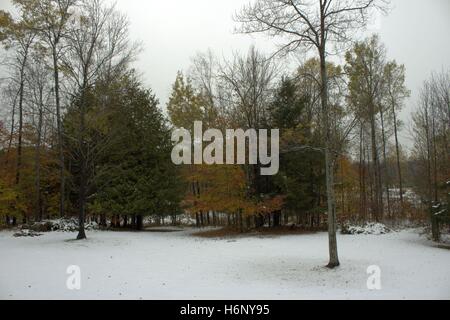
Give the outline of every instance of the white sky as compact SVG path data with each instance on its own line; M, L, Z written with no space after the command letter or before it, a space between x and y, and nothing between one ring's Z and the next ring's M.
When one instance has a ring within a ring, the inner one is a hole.
M170 93L171 86L178 70L185 70L189 67L192 56L199 51L204 51L210 48L218 55L228 56L233 50L247 51L250 45L254 44L263 51L271 53L274 47L271 39L233 34L234 23L232 19L232 14L249 0L117 0L117 7L129 16L131 23L131 34L134 39L142 41L145 49L135 67L142 73L146 84L152 88L164 107ZM432 72L450 68L450 0L391 0L392 9L388 16L377 18L371 30L379 32L388 50L388 57L406 65L407 75L407 84L413 95L401 117L405 122L409 121L411 112L415 106L418 93L422 83ZM0 9L11 9L10 0L0 0ZM402 142L409 144L409 133L404 129Z
M197 51L204 51L210 48L219 55L228 55L234 50L246 51L251 44L255 44L258 48L269 53L275 49L272 40L264 37L233 34L234 23L232 19L232 14L249 0L176 0L167 1L145 0L117 0L118 7L129 15L132 23L132 36L144 42L145 50L137 65L144 74L145 79L152 88L164 106L170 93L171 86L178 70L185 70L189 67L191 58ZM406 65L407 75L407 84L412 93L412 97L409 101L401 117L404 122L410 122L410 114L415 106L418 92L423 82L433 70L450 69L450 0L392 0L390 14L376 19L370 30L379 32L388 50L388 57ZM402 132L403 143L410 144L408 129Z
M190 67L192 57L198 52L203 52L210 49L219 56L229 56L234 50L247 51L251 44L255 44L262 51L271 52L274 47L270 41L260 36L258 42L255 37L233 34L234 23L232 19L232 14L247 2L243 0L175 0L167 1L145 0L116 0L119 9L128 13L132 24L132 37L144 42L145 51L137 65L163 104L167 101L170 94L171 86L175 79L178 70L186 71Z

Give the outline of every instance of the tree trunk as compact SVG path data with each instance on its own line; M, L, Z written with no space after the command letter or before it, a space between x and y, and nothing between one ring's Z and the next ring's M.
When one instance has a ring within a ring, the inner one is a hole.
M377 142L376 139L376 134L375 111L375 106L372 100L369 104L370 121L371 129L371 151L372 155L373 177L374 189L375 195L373 203L373 215L378 223L382 217L382 201L379 200L382 199L380 172Z
M434 192L434 201L437 203L439 201L438 188L438 170L437 147L437 143L435 123L435 112L433 109L432 116L432 134L433 154L433 174L434 182L433 180Z
M432 182L432 168L431 161L432 163L431 156L431 147L432 149L430 138L430 127L428 110L425 110L425 132L426 136L427 158L427 176L428 198L428 207L430 218L432 233L432 237L434 241L439 241L439 232L437 220L434 216L432 197L433 199Z
M173 227L174 226L178 225L177 224L177 215L175 214L174 213L171 217Z
M11 125L10 134L5 160L5 167L8 165L9 161L10 151L11 151L14 133L15 121L15 115L16 111L17 99L19 95L20 92L18 91L14 98L13 103L12 111L11 116Z
M200 222L202 228L204 225L204 216L202 211L200 211Z
M19 127L18 138L17 159L16 180L15 182L17 186L20 182L20 172L22 164L22 151L23 129L23 111L24 89L24 68L25 66L23 64L22 69L20 74L20 78L19 101Z
M138 231L142 231L143 229L143 216L141 215L137 215L136 220L136 227Z
M363 125L361 122L360 141L360 195L360 215L362 214L363 218L366 219L367 215L367 207L366 184L366 162L364 142L364 134Z
M386 144L386 136L384 122L384 116L382 108L381 107L380 113L381 119L383 147L383 157L384 163L383 167L386 192L388 209L388 214L391 219L392 217L391 208L390 193L388 180L387 165Z
M280 226L281 218L281 213L282 212L278 211L273 214L273 227L278 227Z
M236 215L237 221L237 225L239 229L239 232L243 233L244 229L243 231L243 222L242 215L239 211Z
M105 227L107 227L106 215L105 214L101 214L100 217L100 226Z
M136 215L132 215L131 220L131 228L135 230L136 228L137 230L137 224Z
M324 20L325 18L322 14L322 47L319 51L320 55L321 83L321 93L322 115L324 121L325 145L325 155L326 177L327 200L328 208L328 226L329 248L329 259L328 268L334 268L340 265L338 257L336 230L336 213L334 189L334 167L332 151L333 146L331 134L331 125L329 120L328 91L328 78L326 66L326 54L324 34Z
M59 70L57 58L56 43L53 48L53 57L54 79L55 100L56 112L57 127L58 149L59 154L60 178L60 201L59 206L60 216L64 218L65 202L65 180L64 169L65 165L64 161L63 142L62 126L61 115L60 101L59 86Z
M41 221L43 217L42 205L41 186L41 174L40 176L41 168L41 147L42 133L43 111L43 106L40 102L37 136L38 134L36 146L35 165L36 176L35 180L36 186L36 220ZM42 91L41 93L41 101L42 103Z
M86 154L84 137L85 131L85 116L86 90L86 86L84 85L81 90L80 109L80 123L79 142L78 140L79 148L79 160L80 164L79 185L79 232L77 238L79 240L86 239L85 228L84 229L85 219L86 193L87 191L87 156Z
M86 193L85 172L85 166L83 163L82 165L81 180L80 184L79 193L79 231L77 236L77 240L87 239L85 232L85 213L86 197Z
M404 204L403 199L403 190L402 175L400 159L400 146L398 137L397 116L395 110L395 106L393 103L392 108L394 124L394 132L396 148L397 168L398 177L399 181L400 203L401 208L400 209L400 213L403 215Z

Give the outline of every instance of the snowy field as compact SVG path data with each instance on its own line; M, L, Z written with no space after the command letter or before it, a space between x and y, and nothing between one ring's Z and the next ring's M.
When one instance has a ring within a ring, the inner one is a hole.
M180 232L168 233L145 232L139 233L89 231L87 241L78 242L70 240L76 237L74 233L52 232L36 238L14 238L11 232L0 232L0 299L450 299L450 250L436 248L415 230L411 230L379 236L369 235L339 235L338 242L342 266L334 271L323 267L327 262L327 233L307 235L276 237L246 237L229 240L202 239L191 236L190 230ZM367 290L367 267L377 264L381 269L382 290ZM67 268L71 265L78 265L81 271L81 290L70 290L66 288Z

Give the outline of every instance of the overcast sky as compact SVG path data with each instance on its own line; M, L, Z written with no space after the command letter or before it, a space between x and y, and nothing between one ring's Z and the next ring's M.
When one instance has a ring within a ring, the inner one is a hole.
M231 15L249 0L117 0L117 7L130 17L132 38L143 42L145 49L135 66L142 74L147 85L151 87L164 107L170 93L171 86L178 70L185 70L189 67L191 58L196 52L211 49L220 56L227 56L234 50L246 51L252 43L264 52L271 53L274 47L270 39L233 34L234 23ZM388 16L377 18L370 30L379 32L388 50L388 57L406 65L407 75L407 84L413 94L401 118L406 122L410 119L409 115L415 106L418 92L422 83L432 72L450 68L450 0L391 0L392 9ZM9 0L0 0L0 9L10 9ZM404 130L402 141L407 142L409 134Z
M204 51L210 48L219 55L227 56L234 50L246 51L251 44L255 44L258 48L269 53L275 49L271 39L233 34L234 23L232 19L232 14L249 0L173 0L169 1L153 0L117 0L117 6L129 15L132 25L132 36L143 41L145 49L136 66L143 72L145 80L152 88L164 106L170 93L171 86L178 70L186 70L189 66L193 55L199 51ZM369 32L379 32L388 50L388 57L406 65L407 75L407 84L412 93L412 97L408 102L401 118L407 123L410 121L410 113L415 108L418 92L423 82L432 72L450 68L450 0L392 0L390 14L376 18ZM402 135L404 143L410 144L408 131L404 130Z

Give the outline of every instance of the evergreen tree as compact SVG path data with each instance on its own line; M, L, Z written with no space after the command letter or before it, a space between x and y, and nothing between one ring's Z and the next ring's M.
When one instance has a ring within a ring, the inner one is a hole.
M275 183L286 196L284 206L287 211L297 213L299 222L309 220L308 224L313 221L309 216L314 215L320 211L317 209L327 210L323 207L325 198L322 194L325 190L324 182L325 177L323 171L324 164L323 159L323 154L319 151L314 151L308 147L316 144L310 133L311 124L307 112L307 105L309 101L309 97L304 95L298 90L295 81L289 78L284 78L278 90L271 108L271 117L273 122L272 126L281 129L281 146L282 152L280 162L280 174L275 177Z
M180 190L177 175L177 169L172 163L170 157L172 144L167 123L158 107L158 101L150 90L144 89L134 75L130 74L121 79L113 85L109 108L104 119L105 133L108 137L108 145L101 153L99 163L96 167L95 184L97 190L95 198L96 208L113 215L124 215L126 225L129 215L132 219L132 225L141 230L143 217L149 215L167 215L179 212Z

